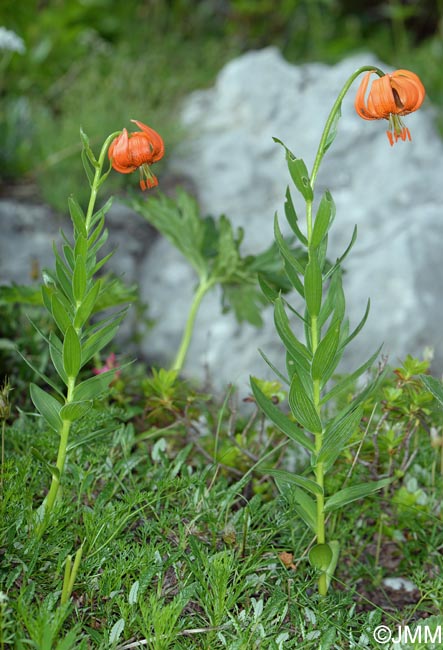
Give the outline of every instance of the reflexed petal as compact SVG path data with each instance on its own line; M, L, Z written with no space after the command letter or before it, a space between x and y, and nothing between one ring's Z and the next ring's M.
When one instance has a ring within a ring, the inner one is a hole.
M164 143L162 138L157 132L141 122L136 120L130 120L134 123L140 128L143 133L147 135L151 143L153 148L152 152L153 158L152 162L156 162L162 158L164 154Z
M124 128L122 132L111 144L108 151L108 156L114 169L120 173L130 173L136 170L138 168L131 161L129 154L129 138L127 130Z
M391 75L391 84L398 94L403 107L401 114L404 115L418 109L421 105L425 97L425 89L418 76L411 72L404 70L398 70Z
M367 102L368 110L379 118L388 118L390 113L397 113L397 108L389 76L386 75L373 81Z
M371 114L368 110L366 106L366 100L365 96L371 74L373 74L371 70L365 74L361 83L358 89L355 100L355 108L360 117L364 119L369 120L378 119L377 117Z

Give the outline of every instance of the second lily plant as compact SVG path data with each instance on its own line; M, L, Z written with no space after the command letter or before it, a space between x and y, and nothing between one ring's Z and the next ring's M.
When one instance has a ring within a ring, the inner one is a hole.
M310 563L318 573L318 588L320 596L325 596L338 563L340 548L338 540L329 538L327 527L328 515L388 485L391 478L349 486L328 495L325 487L325 477L348 446L359 437L364 403L380 379L380 374L336 414L330 417L328 407L338 397L355 386L356 382L373 364L380 350L353 372L334 383L333 375L346 349L363 327L368 315L369 303L361 322L351 331L345 315L345 298L342 285L342 263L356 240L356 228L351 236L349 245L340 258L331 265L327 260L328 234L335 217L334 201L328 189L318 201L315 192L315 182L323 157L335 138L343 99L357 76L365 73L355 99L355 108L359 116L367 120L385 119L390 123L387 133L390 144L412 139L401 118L421 107L425 94L422 83L414 73L402 69L388 75L375 67L361 67L347 80L329 114L311 172L301 158L297 158L283 143L277 140L284 147L289 172L296 189L305 203L305 226L300 225L289 190L286 194L285 213L288 224L305 252L305 257L294 256L283 236L276 215L275 222L275 239L283 259L287 278L302 300L303 310L294 308L262 278L262 290L274 306L275 328L286 350L286 372L276 372L288 386L289 414L284 414L260 388L260 383L252 377L251 384L256 401L268 418L289 438L304 447L310 454L310 469L301 476L279 468L265 471L274 476L280 490L287 495L295 510L313 533L314 541L309 553ZM294 332L289 315L300 324L304 334L301 338ZM378 75L368 92L371 74Z

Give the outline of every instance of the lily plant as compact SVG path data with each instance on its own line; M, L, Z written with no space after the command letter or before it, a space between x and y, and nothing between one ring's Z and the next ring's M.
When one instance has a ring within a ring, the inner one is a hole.
M55 268L43 270L42 301L55 325L48 337L36 326L37 330L46 342L58 381L49 378L27 361L45 385L45 389L34 383L30 385L31 398L45 425L57 435L58 451L55 463L48 461L35 449L36 455L52 477L49 490L37 514L36 533L39 538L43 535L60 494L63 473L69 448L69 438L73 426L86 416L96 398L106 391L116 372L114 367L95 373L87 370L89 363L113 340L126 314L125 308L116 313L100 316L100 303L106 288L99 273L114 252L99 259L98 255L108 236L105 226L105 216L112 203L112 198L101 208L95 209L98 193L113 167L119 173L129 173L141 168L141 188L146 189L158 184L149 167L163 156L164 144L160 135L142 123L135 120L141 131L129 134L126 129L113 133L107 137L97 158L93 153L86 135L81 131L83 164L90 187L90 198L85 212L74 197L70 197L68 203L72 226L72 238L62 233L62 251L54 246ZM77 570L79 560L72 565ZM67 584L73 582L68 575Z
M289 496L294 509L314 535L314 543L309 552L310 563L318 571L318 589L321 596L326 595L338 562L340 547L339 540L329 538L327 527L328 515L388 485L391 479L387 478L345 487L333 493L327 493L325 478L353 438L363 435L360 428L364 402L375 388L381 375L377 376L336 414L332 415L330 406L336 398L355 385L356 380L369 370L379 354L379 350L356 370L334 382L334 373L346 349L363 327L368 315L369 303L360 323L351 331L345 313L345 297L342 284L342 266L356 239L356 229L352 234L349 246L334 264L327 264L328 234L333 224L336 211L331 193L327 189L320 198L316 193L316 180L322 160L335 138L343 100L351 85L364 72L355 100L357 114L367 120L385 119L390 123L387 133L390 144L412 138L400 118L421 107L426 92L419 78L412 72L401 70L388 74L377 68L365 66L359 69L346 81L331 110L325 125L311 172L301 158L297 158L281 141L274 139L284 147L289 172L295 187L305 204L305 227L300 226L289 188L286 194L285 217L305 255L295 256L284 239L276 215L274 229L276 242L282 257L287 278L302 302L303 308L295 308L262 278L261 283L264 294L273 303L275 327L286 351L286 370L281 372L273 368L288 387L289 414L284 413L261 389L259 381L251 377L252 390L257 403L269 419L290 439L304 448L310 455L310 466L302 475L279 469L266 469L275 479L280 490ZM304 336L299 337L295 332L288 314L301 323ZM378 76L367 93L372 73Z

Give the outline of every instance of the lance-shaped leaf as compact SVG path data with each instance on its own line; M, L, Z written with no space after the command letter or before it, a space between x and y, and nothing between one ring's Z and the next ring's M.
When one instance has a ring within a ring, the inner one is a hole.
M347 375L341 380L328 392L321 399L320 403L323 404L332 399L337 397L342 392L355 386L355 383L358 378L371 367L381 351L381 347L363 364L355 371L349 375Z
M322 197L316 216L313 227L311 240L311 244L315 249L319 246L327 233L332 223L335 216L335 205L332 196L328 190L326 190Z
M88 135L84 132L82 128L80 126L80 136L83 148L86 152L89 157L90 157L91 161L94 165L95 166L97 166L97 162L90 146L90 143Z
M313 197L313 191L311 185L308 171L306 165L302 159L296 158L292 152L286 147L282 141L274 137L274 141L282 145L285 149L288 168L292 179L295 185L305 200L312 201Z
M289 378L291 383L293 376L297 375L307 394L312 400L313 397L313 383L310 368L304 367L300 364L298 360L294 358L287 352L286 357L286 366Z
M283 299L284 304L292 313L296 315L296 316L302 323L307 324L309 324L308 323L305 318L301 315L301 313L296 310L286 299Z
M311 318L316 318L320 312L322 296L322 274L316 254L314 253L310 258L305 270L304 283L305 297L307 309Z
M287 276L293 288L300 294L303 299L304 297L304 287L302 282L296 270L292 264L286 259L284 259L284 269Z
M93 284L84 297L76 312L74 320L74 326L77 330L83 327L86 322L91 314L93 310L97 300L101 286L101 281L99 280Z
M60 331L64 334L71 325L71 315L67 311L64 304L60 298L60 293L53 293L51 300L51 312L54 319Z
M113 317L112 321L97 330L86 339L82 347L82 351L81 366L82 366L98 352L104 348L114 337L125 315L127 310L123 310Z
M273 371L278 378L280 379L283 384L289 384L288 378L283 375L278 369L270 360L263 351L259 348L258 351L259 353L267 364Z
M323 463L325 473L331 468L359 426L363 415L363 411L362 407L358 407L337 421L332 421L326 428L324 433L322 445L319 453L317 457L317 463Z
M42 302L45 307L49 313L52 313L52 307L51 305L52 297L57 290L56 287L56 282L54 277L52 273L46 269L43 269L43 275L44 283L41 287Z
M36 457L46 470L53 476L56 481L60 481L60 470L55 466L49 464L39 450L31 446L31 454Z
M57 288L63 292L68 300L72 301L73 296L72 293L72 284L71 280L72 272L66 265L63 261L54 243L53 247L53 251L55 258L55 272L54 277L56 282Z
M338 364L341 355L336 355L340 336L340 321L334 320L331 324L325 336L319 343L312 360L311 375L314 380L322 380L323 385L327 381Z
M357 226L355 226L353 232L350 243L349 244L342 256L338 258L335 264L329 269L325 275L325 280L332 276L332 275L336 270L342 263L349 253L354 245L357 237Z
M302 431L298 425L287 417L260 389L253 377L250 380L253 393L258 405L265 414L277 427L284 434L294 441L300 444L305 448L312 452L316 449L312 440Z
M96 442L101 438L115 431L115 426L110 426L93 430L80 437L77 437L68 444L67 449L68 453L74 449L84 445L92 442Z
M308 242L306 236L303 234L298 225L298 218L295 210L289 188L289 186L286 191L286 199L284 207L285 213L286 218L292 230L298 239L303 245L307 246Z
M101 285L98 297L93 309L93 315L109 308L114 308L118 305L131 303L139 297L137 285L124 285L120 279L106 275L101 278ZM92 327L93 330L97 328Z
M90 272L90 275L94 275L112 258L115 253L115 250L113 250L95 264Z
M81 358L82 352L79 338L74 328L71 324L66 330L63 343L63 363L64 369L68 378L74 378L78 375L81 365Z
M90 239L89 245L88 262L88 271L93 260L95 262L95 258L100 249L106 242L109 236L109 232L108 229L105 229L97 240L93 246Z
M85 257L79 253L75 260L75 264L72 283L73 295L76 302L80 303L85 295L87 283L87 277Z
M102 233L104 228L105 222L105 218L103 214L95 225L91 225L90 232L89 230L88 245L89 249L91 249ZM95 255L95 252L92 252L92 255Z
M85 237L87 236L85 221L85 216L81 207L74 197L70 196L68 199L68 205L70 214L74 227L79 234Z
M342 286L342 271L340 267L337 267L329 282L329 286L321 308L318 320L318 325L321 329L331 315L334 311L334 319L342 321L345 311L345 303L344 294Z
M293 267L294 271L302 275L304 274L304 264L297 257L291 249L287 242L283 236L279 226L278 217L276 212L274 219L274 237L283 258Z
M317 252L317 256L320 268L322 271L325 269L326 263L331 264L327 258L328 238L327 233L320 243L316 250Z
M395 479L391 478L386 478L374 482L353 486L340 490L326 500L325 505L325 512L330 512L350 503L353 501L363 498L378 490L382 489L391 483Z
M62 425L62 421L59 414L60 413L61 405L56 399L32 382L30 385L30 394L33 402L38 411L44 418L48 425L58 433Z
M75 387L73 395L73 399L77 402L81 402L94 399L101 395L104 391L108 389L109 385L115 376L117 369L111 369L88 379L82 382Z
M49 350L51 359L57 373L62 380L65 385L68 386L68 378L63 365L63 346L60 340L54 332L50 332L49 339Z
M323 156L329 148L333 142L337 134L338 127L338 123L341 116L341 102L337 107L337 108L334 114L333 120L328 133L327 137L323 146Z
M296 359L304 368L308 369L311 358L311 354L303 343L300 342L292 332L287 315L284 309L282 299L279 298L274 301L274 320L277 331L286 349L293 359Z
M287 471L277 469L270 468L259 470L267 474L283 482L300 487L315 495L323 495L323 488L314 481L303 476L297 475Z
M69 243L66 243L63 247L63 251L65 259L68 265L68 268L69 272L73 272L75 262L74 257L74 252L72 248ZM66 238L66 236L62 230L61 232L63 237Z
M276 478L275 481L278 488L282 495L290 501L291 506L311 530L315 533L317 532L317 515L316 504L314 500L300 488L288 485L287 481Z
M32 369L35 374L39 377L47 384L57 393L63 398L63 394L58 385L50 378L43 373L27 358L20 352L21 351L13 346L12 345L12 349L14 349L31 369Z
M97 222L102 221L104 222L105 214L109 211L112 206L114 198L112 195L106 202L98 211L94 213L91 219L91 223L90 228L93 228Z
M309 174L305 162L299 158L293 158L291 154L288 153L287 160L288 168L292 179L295 185L306 201L312 201L313 197L313 191L310 182Z
M353 339L357 336L364 326L368 317L370 309L370 300L368 300L365 312L360 322L359 323L349 336L346 337L340 347L344 349Z
M61 408L60 413L60 417L64 420L70 421L74 421L78 420L84 416L88 411L91 407L91 401L74 401L66 404Z
M295 496L296 502L294 505L294 509L300 517L307 525L315 533L317 529L317 516L315 506L315 502L307 495L298 489Z
M77 238L75 242L74 253L74 260L78 255L82 255L86 258L88 251L88 241L86 237L80 234L81 235L77 235Z
M288 399L289 405L296 420L307 430L313 433L322 433L323 428L321 420L313 401L306 391L303 385L295 373L290 384Z
M279 297L280 293L270 284L265 276L261 272L258 275L258 281L262 292L268 301L272 303Z
M94 171L95 171L91 162L84 148L81 153L81 158L85 172L86 175L88 179L89 186L92 187L94 180Z

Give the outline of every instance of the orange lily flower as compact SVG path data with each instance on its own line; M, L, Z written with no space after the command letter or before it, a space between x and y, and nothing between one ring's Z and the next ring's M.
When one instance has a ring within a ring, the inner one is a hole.
M425 95L425 89L419 77L414 73L407 70L398 70L374 80L366 98L366 93L372 71L366 73L358 89L355 100L355 108L359 116L367 120L388 119L390 125L387 134L391 146L400 139L404 141L411 138L410 132L403 124L401 117L417 110L422 105Z
M117 172L125 174L134 172L136 169L140 169L140 186L143 191L158 185L158 180L151 170L149 166L160 160L164 154L164 142L160 135L154 130L142 123L136 120L130 120L138 126L141 130L129 134L126 128L123 129L122 133L113 140L109 148L108 153L112 166Z

